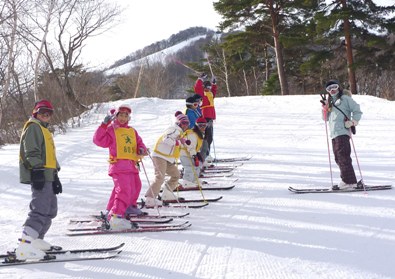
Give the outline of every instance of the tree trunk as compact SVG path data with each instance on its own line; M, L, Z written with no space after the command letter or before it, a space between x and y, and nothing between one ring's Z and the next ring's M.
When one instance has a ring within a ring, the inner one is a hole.
M276 57L278 73L281 90L281 95L289 95L289 92L288 85L284 68L284 60L283 56L282 49L279 39L278 20L278 13L277 15L274 9L273 2L274 1L270 1L269 8L272 21L272 30L275 48Z
M344 28L346 47L347 64L348 76L350 87L352 94L357 94L356 78L353 60L353 55L351 37L351 25L348 17L347 15L344 19ZM341 0L342 5L343 9L347 9L347 5L346 0Z
M9 89L11 85L11 80L13 75L14 69L14 51L16 36L17 29L18 15L16 4L15 2L11 1L10 3L12 10L13 14L12 21L12 28L10 36L10 42L8 46L8 61L7 70L4 83L3 92L2 96L0 98L0 127L2 126L3 112L5 107L7 106L6 101L7 96Z

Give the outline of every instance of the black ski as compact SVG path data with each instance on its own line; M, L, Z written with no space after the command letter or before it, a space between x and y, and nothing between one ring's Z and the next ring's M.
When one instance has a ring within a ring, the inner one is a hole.
M370 191L383 190L387 190L392 189L392 185L374 185L376 186L369 185L365 185L365 187L363 188L356 188L341 190L333 190L330 188L297 188L289 187L288 190L292 192L297 194L312 193L342 193L353 192Z

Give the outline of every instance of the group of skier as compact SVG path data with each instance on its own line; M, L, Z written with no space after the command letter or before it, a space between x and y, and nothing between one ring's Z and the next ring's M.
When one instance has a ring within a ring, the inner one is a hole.
M35 103L32 115L23 128L20 144L20 183L31 184L32 198L30 205L30 211L23 227L22 235L15 253L18 260L35 259L42 259L46 256L46 252L54 247L43 238L51 226L52 220L57 214L57 194L62 193L62 185L58 176L60 166L56 158L56 151L52 135L48 128L54 109L50 101L42 100ZM194 109L194 115L177 111L175 115L176 119L175 123L164 131L163 135L159 137L150 156L154 165L155 177L145 195L147 207L161 205L163 201L174 199L173 190L179 186L180 174L176 163L181 154L182 161L186 164L185 179L198 179L198 174L202 163L209 154L210 147L208 143L204 145L204 155L200 155L205 132L212 138L213 132L212 123L215 118L214 100L216 93L216 83L214 78L211 82L207 80L207 75L201 74L196 83L196 93L192 99L188 99L187 106L191 105ZM116 230L120 229L131 228L132 223L124 217L128 215L141 215L145 213L136 205L142 185L137 164L143 157L149 155L149 151L136 130L128 124L133 110L129 105L124 104L115 109L111 110L97 129L93 137L93 142L98 146L109 149L109 165L108 174L112 177L114 186L106 208L108 212L107 216L110 228ZM163 183L164 187L161 200L157 199ZM170 179L164 182L166 174L170 175ZM194 176L190 176L190 171L195 171ZM191 168L199 164L199 168Z
M198 78L194 86L195 95L187 98L185 114L178 110L175 114L175 123L166 129L158 139L151 154L136 130L128 124L133 110L126 104L121 105L115 110L111 110L97 129L93 137L93 142L98 146L109 149L109 165L108 174L112 177L114 186L107 205L108 214L107 216L111 230L131 228L131 222L126 219L126 215L141 215L145 213L136 205L142 185L136 165L144 156L150 156L154 166L155 177L145 194L145 205L151 207L161 205L163 201L177 199L173 192L180 184L184 187L196 186L200 183L199 175L204 165L211 162L210 151L213 140L213 122L216 118L214 102L217 92L216 78L209 81L207 75L203 73ZM62 193L62 185L58 176L60 166L57 160L53 138L48 126L54 111L52 104L45 99L35 103L32 115L23 128L20 144L20 182L31 185L32 197L30 208L16 252L17 260L45 258L45 251L51 249L51 244L45 241L44 237L57 213L57 194ZM341 180L337 189L344 189L358 186L351 160L350 129L358 124L362 114L359 105L341 89L338 81L329 81L325 87L329 97L322 100L323 119L329 123L335 160L340 169ZM176 163L179 158L183 167L183 179L180 181L180 173ZM165 180L166 173L171 178ZM159 200L161 186L163 191Z

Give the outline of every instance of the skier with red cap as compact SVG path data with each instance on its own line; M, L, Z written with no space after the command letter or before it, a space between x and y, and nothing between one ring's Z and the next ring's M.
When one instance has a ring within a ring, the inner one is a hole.
M41 100L35 103L31 118L26 122L23 128L20 143L20 154L19 158L20 172L20 182L24 184L31 184L32 198L29 207L30 211L24 225L22 236L19 240L20 241L15 253L18 260L35 259L43 259L46 255L45 251L52 250L52 245L43 239L51 225L52 219L56 217L58 209L56 195L62 192L62 185L59 179L58 174L60 167L56 157L56 152L53 137L48 128L54 109L51 103L47 100Z

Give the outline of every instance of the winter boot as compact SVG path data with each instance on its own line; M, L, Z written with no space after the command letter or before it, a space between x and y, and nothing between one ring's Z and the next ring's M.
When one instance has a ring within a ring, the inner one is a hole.
M36 241L31 236L27 235L24 234L22 238L17 240L19 240L20 241L18 246L15 251L16 258L19 260L36 259L43 259L46 257L46 253L40 249L36 247L32 243Z
M183 178L180 182L180 185L184 188L193 188L198 186L198 184L184 179Z
M348 184L342 181L337 185L334 185L332 188L332 190L344 190L353 189L357 187L357 184Z
M160 206L162 205L162 201L159 200L155 198L150 197L146 197L145 204L146 207L155 207Z
M121 230L132 229L136 229L136 224L131 222L128 220L119 215L114 214L110 216L112 217L111 218L109 222L110 228L112 230Z
M141 216L149 214L145 212L144 212L139 208L135 205L131 205L133 206L129 206L126 210L125 215L128 216Z

